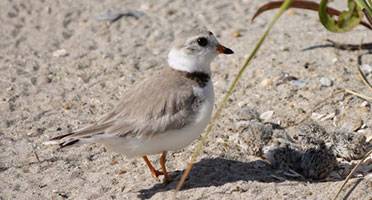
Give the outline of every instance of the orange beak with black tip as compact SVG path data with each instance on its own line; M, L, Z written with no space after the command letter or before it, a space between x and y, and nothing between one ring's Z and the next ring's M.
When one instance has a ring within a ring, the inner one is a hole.
M218 45L217 50L219 53L228 54L234 54L234 52L230 49L224 46L220 45Z

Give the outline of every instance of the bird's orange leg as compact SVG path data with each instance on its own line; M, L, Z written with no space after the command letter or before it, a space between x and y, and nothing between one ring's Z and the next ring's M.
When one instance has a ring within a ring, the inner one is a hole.
M163 182L164 183L169 183L169 180L165 164L166 160L166 156L167 152L165 151L164 151L161 156L160 160L160 164L162 168L164 177Z
M155 169L150 162L147 157L148 156L144 156L141 158L143 158L149 168L150 171L155 179L159 182L159 180L158 176L163 174L163 173L156 170Z

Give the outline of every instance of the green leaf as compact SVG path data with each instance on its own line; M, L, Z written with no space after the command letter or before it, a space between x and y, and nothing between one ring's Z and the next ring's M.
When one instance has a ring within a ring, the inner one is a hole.
M358 5L359 7L364 8L368 11L369 15L371 15L372 17L372 1L370 0L368 0L368 4L366 1L367 0L355 0L355 1Z
M363 12L362 12L360 7L353 1L355 0L348 0L348 10L346 11L342 11L339 16L338 21L334 20L327 12L326 8L328 3L328 0L322 0L320 4L318 14L319 14L319 18L321 22L325 28L332 32L341 33L349 31L359 24L361 21L363 17Z

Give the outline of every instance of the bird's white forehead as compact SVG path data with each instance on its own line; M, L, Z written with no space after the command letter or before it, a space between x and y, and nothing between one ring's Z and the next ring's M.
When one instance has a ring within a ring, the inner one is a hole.
M190 42L195 41L197 38L202 37L211 38L211 36L216 40L209 30L203 27L197 27L190 30L183 31L176 35L175 39L172 46L176 48L181 48L186 44L190 44Z

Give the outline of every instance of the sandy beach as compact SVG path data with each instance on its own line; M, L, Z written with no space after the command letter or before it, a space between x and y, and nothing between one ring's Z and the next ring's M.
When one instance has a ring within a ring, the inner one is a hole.
M167 54L175 35L183 30L201 24L211 30L222 44L234 50L235 54L218 56L211 65L215 94L215 108L219 105L236 75L276 11L264 13L251 23L251 18L260 5L268 1L250 0L226 1L171 1L167 0L151 1L23 1L1 0L0 8L0 199L169 199L185 169L198 141L181 150L168 153L167 165L172 183L165 185L155 181L141 158L128 159L117 153L109 152L101 144L86 144L61 150L47 139L91 124L113 108L129 87L167 66ZM317 12L290 10L285 13L275 26L244 74L207 141L183 188L177 195L177 199L332 199L348 173L360 158L337 157L338 168L334 170L327 179L317 180L286 176L253 151L249 143L244 143L242 129L237 126L239 111L248 108L255 111L261 124L268 123L284 126L301 118L317 103L339 88L349 89L372 97L372 92L361 81L356 70L357 54L361 55L361 65L365 66L364 72L368 80L372 81L372 50L351 51L336 49L325 40L330 39L341 43L356 44L362 42L372 42L372 32L363 27L358 27L350 32L342 34L330 33L319 23ZM326 101L302 125L279 129L272 128L273 135L298 135L306 124L312 122L319 124L326 134L338 134L349 133L352 139L358 135L365 137L364 150L371 146L372 128L371 102L350 94L340 93ZM372 157L354 176L341 194L341 199L372 199ZM143 17L124 16L110 24L97 20L97 16L129 9L144 12ZM160 154L148 157L158 169ZM344 9L343 5L333 4L335 8Z

